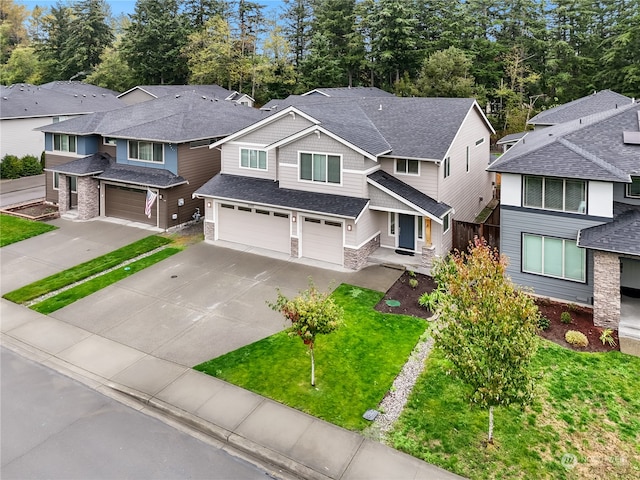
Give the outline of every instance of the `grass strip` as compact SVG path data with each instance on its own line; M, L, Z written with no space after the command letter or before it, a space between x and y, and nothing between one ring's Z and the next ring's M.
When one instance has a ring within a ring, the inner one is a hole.
M31 237L35 236L57 229L55 226L41 222L4 214L0 214L0 247L21 241Z
M307 348L300 339L281 332L202 364L194 368L351 430L361 430L370 424L361 417L366 410L375 409L388 390L426 328L426 321L414 317L380 313L373 308L382 297L382 293L342 284L331 294L345 312L345 325L336 332L326 336L319 336L314 349L316 362L316 388L310 386L310 359Z
M604 479L639 478L640 468L640 359L617 352L599 353L585 353L569 350L542 339L534 360L534 366L540 375L537 398L531 406L523 410L516 408L495 408L495 445L486 445L489 412L471 405L465 398L469 388L448 374L451 367L437 349L432 352L405 408L390 437L391 445L414 456L471 479L510 479L555 478L559 479L600 478Z
M87 281L36 304L33 305L29 308L44 314L49 314L112 284L165 259L181 251L180 248L168 247L139 260L131 263L126 266Z
M82 280L86 278L118 265L126 261L158 248L171 242L171 240L163 237L153 235L120 248L109 253L45 278L37 281L6 294L2 297L16 303L24 303Z

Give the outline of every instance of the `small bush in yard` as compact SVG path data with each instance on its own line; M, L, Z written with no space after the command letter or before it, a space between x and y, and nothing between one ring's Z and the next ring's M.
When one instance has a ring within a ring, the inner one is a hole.
M415 278L411 278L409 281L409 285L414 289L418 286L419 283L417 279Z
M538 321L538 327L542 330L547 330L550 326L550 321L548 318L541 316Z
M606 329L604 330L603 330L599 338L600 340L603 344L604 345L605 343L611 345L609 346L614 347L617 345L615 340L613 337L613 330L611 329Z
M561 317L560 318L562 323L566 324L570 324L572 320L570 313L567 311L565 311L561 313Z
M587 337L582 333L578 331L570 330L565 333L565 339L569 344L580 347L586 347L589 343Z

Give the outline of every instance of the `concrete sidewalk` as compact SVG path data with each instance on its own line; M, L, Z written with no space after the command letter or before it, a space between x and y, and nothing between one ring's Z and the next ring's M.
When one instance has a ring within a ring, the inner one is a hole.
M157 416L159 411L218 439L258 460L304 479L455 479L460 477L361 436L245 390L178 364L166 361L80 328L41 314L2 299L0 303L1 344L8 348L78 380L143 412Z

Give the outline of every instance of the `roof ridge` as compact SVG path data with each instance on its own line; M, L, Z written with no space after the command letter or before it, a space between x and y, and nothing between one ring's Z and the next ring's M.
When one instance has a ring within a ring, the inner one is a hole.
M563 135L558 137L557 138L558 142L588 160L612 174L618 177L625 182L630 182L630 175L626 173L590 152L569 141Z

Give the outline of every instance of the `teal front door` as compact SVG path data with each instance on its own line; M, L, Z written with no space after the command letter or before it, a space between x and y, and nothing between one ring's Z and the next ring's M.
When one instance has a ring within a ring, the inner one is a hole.
M415 217L411 215L399 214L399 233L398 248L408 250L414 251L415 247Z

